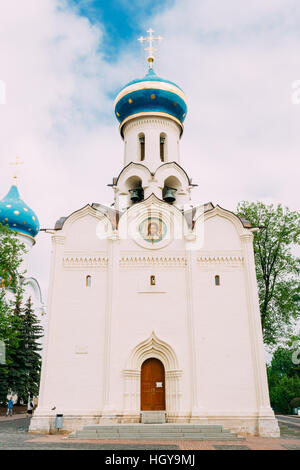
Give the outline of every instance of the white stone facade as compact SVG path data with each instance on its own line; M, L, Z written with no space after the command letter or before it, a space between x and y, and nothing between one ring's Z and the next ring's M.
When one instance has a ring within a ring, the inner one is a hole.
M184 170L180 165L180 156L179 145L182 129L178 124L171 119L164 117L147 116L132 119L122 127L122 131L124 135L124 167L120 174L114 187L115 195L115 208L122 211L133 204L130 199L131 195L130 190L141 186L144 191L144 199L147 199L151 194L155 194L159 199L163 199L164 189L170 187L176 190L176 200L174 204L179 208L190 207L191 201L191 192L192 186L188 176ZM141 154L141 147L139 139L143 136L144 147L143 154ZM162 152L160 146L160 139L163 138L164 143Z
M139 141L140 137L144 137L145 152L143 162L153 173L162 163L160 152L160 137L164 138L164 162L175 162L180 164L180 153L179 144L182 128L174 121L166 117L157 117L149 116L147 117L141 117L132 119L124 125L122 130L124 138L124 167L132 162L141 162L140 142Z
M103 212L89 205L72 214L52 237L53 247L48 310L49 322L44 352L39 405L31 422L31 432L49 432L53 427L56 413L64 414L64 429L73 430L91 423L140 422L140 376L142 363L149 358L158 358L165 367L167 422L217 423L243 434L278 435L278 427L269 403L252 243L253 234L236 216L218 206L207 210L189 227L181 211L153 195L144 201L131 207L122 214L117 229ZM154 245L143 239L136 231L144 217L149 215L153 217L160 216L167 226L165 238ZM155 275L156 285L152 286L149 281L151 275ZM91 276L91 287L86 286L86 276ZM220 285L215 284L215 275L220 276Z
M113 183L114 209L95 204L86 206L57 223L52 233L53 247L48 302L48 323L43 359L39 404L31 421L30 430L34 432L50 432L54 427L56 414L63 414L64 429L72 431L88 424L141 422L141 372L144 362L150 359L159 360L164 369L165 410L167 422L184 423L221 424L243 435L279 436L278 424L270 407L259 308L253 250L253 229L230 212L212 204L196 207L191 204L192 182L180 164L179 142L182 134L182 123L165 113L147 112L128 116L120 128L124 141L124 167Z

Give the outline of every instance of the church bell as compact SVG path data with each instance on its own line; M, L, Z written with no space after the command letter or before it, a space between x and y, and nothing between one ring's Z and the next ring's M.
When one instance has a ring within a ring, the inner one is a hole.
M172 203L176 200L175 195L176 189L168 187L166 187L164 196L163 197L164 201L168 203Z
M141 201L143 198L143 192L142 188L135 188L130 190L131 196L130 198L133 203L135 203Z

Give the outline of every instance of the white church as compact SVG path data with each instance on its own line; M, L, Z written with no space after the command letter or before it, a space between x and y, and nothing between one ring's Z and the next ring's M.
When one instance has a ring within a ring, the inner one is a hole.
M149 44L148 71L144 78L133 80L120 91L115 101L115 111L124 145L124 162L118 177L113 179L114 204L110 207L96 203L80 208L67 217L60 218L52 231L52 257L47 311L48 325L44 349L39 403L29 426L32 432L49 432L55 428L55 414L63 414L63 429L73 431L92 424L147 423L188 423L212 425L219 424L242 435L279 436L279 428L270 405L269 398L253 251L253 235L256 229L230 211L211 203L193 206L191 200L193 185L184 168L180 153L180 143L183 133L183 123L187 113L187 102L183 90L177 85L156 75L153 67L152 30L149 30Z

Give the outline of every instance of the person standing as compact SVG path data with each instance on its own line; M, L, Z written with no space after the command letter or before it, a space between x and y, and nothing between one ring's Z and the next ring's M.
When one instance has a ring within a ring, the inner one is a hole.
M14 403L12 399L12 398L11 396L8 402L8 406L6 415L7 417L10 413L10 416L12 416L12 414Z
M27 413L28 415L32 415L32 412L34 408L33 400L32 402L31 398L29 398L28 403L27 409Z

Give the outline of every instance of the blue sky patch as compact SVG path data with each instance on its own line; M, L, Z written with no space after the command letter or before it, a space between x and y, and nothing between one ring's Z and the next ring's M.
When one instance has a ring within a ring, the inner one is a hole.
M92 24L101 23L102 28L104 27L104 32L103 45L104 56L107 61L114 61L118 56L120 50L129 47L129 44L134 41L141 35L146 35L146 29L152 26L147 20L165 10L174 4L174 0L87 0L68 0L69 5L77 11L79 15L87 17Z

